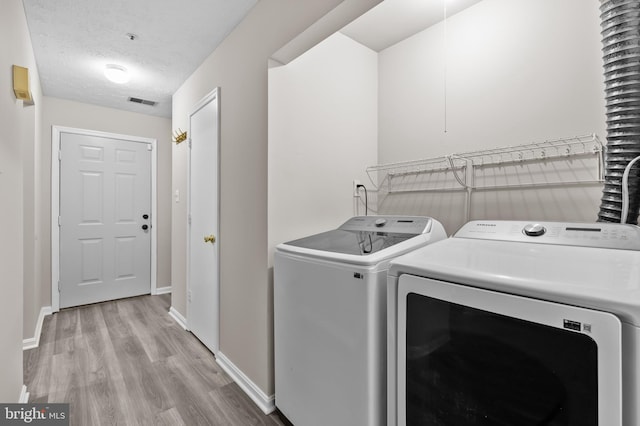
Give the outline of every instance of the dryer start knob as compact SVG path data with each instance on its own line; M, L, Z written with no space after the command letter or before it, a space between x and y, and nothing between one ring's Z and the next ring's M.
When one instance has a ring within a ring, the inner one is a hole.
M543 226L539 224L529 224L524 227L523 232L525 235L530 236L540 236L546 233L546 228Z

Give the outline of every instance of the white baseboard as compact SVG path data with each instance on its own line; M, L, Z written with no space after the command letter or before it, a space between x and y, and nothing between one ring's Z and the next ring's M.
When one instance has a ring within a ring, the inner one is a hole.
M164 287L156 288L155 293L155 295L158 295L170 293L172 292L172 286L168 286Z
M172 306L171 306L169 311L169 315L185 330L189 330L188 327L186 318Z
M33 349L38 347L43 323L45 316L52 314L52 306L47 306L41 308L36 324L35 332L34 333L34 337L25 339L23 341L23 350Z
M29 396L29 392L27 392L27 386L25 385L23 385L21 391L21 392L18 403L24 404L28 403Z
M271 414L275 409L275 395L267 395L254 383L220 351L216 355L216 361L221 367L255 403L265 414Z

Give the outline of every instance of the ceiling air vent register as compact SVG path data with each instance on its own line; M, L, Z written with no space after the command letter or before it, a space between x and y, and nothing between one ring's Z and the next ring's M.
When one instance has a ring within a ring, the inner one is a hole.
M139 98L131 97L129 97L128 100L130 102L146 105L150 106L154 106L158 103L155 101L147 100Z

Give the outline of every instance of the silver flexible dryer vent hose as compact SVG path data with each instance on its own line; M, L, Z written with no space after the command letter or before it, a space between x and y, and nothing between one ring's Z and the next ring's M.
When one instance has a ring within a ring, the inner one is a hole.
M605 180L598 221L605 222L621 222L622 208L622 178L626 165L640 154L640 0L600 0L601 21L605 83L605 91L607 123L607 143L605 159ZM640 204L640 178L639 167L633 167L629 176L629 204L628 215L622 222L637 224Z

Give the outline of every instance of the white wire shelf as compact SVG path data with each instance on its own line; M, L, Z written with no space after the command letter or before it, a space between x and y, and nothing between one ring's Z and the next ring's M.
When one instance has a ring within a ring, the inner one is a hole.
M472 162L474 166L481 166L485 165L489 166L519 163L526 161L543 161L556 158L567 158L575 156L592 155L602 155L603 149L603 144L595 134L560 139L550 140L542 142L469 152L452 155L456 158L465 159Z
M439 173L446 174L450 173L458 183L458 187L445 186L435 187L424 187L424 191L435 191L467 189L488 189L492 187L486 184L476 185L478 169L485 167L496 167L511 166L521 164L546 162L555 160L568 161L581 157L594 157L596 161L595 177L586 179L534 182L526 182L521 186L530 186L572 184L601 182L603 178L603 144L595 134L586 135L492 149L473 151L426 159L399 162L367 167L366 171L371 181L379 191L386 185L388 193L404 192L403 188L394 188L392 184L400 178ZM518 185L507 185L501 184L494 187L517 187ZM421 191L414 187L410 192ZM377 173L376 177L371 175Z
M367 175L379 194L379 201L383 201L388 194L419 193L466 192L467 217L471 204L471 196L474 191L501 190L509 190L531 188L546 188L563 186L595 185L604 182L604 146L595 134L586 135L497 148L459 153L426 159L407 161L371 166L366 169Z

